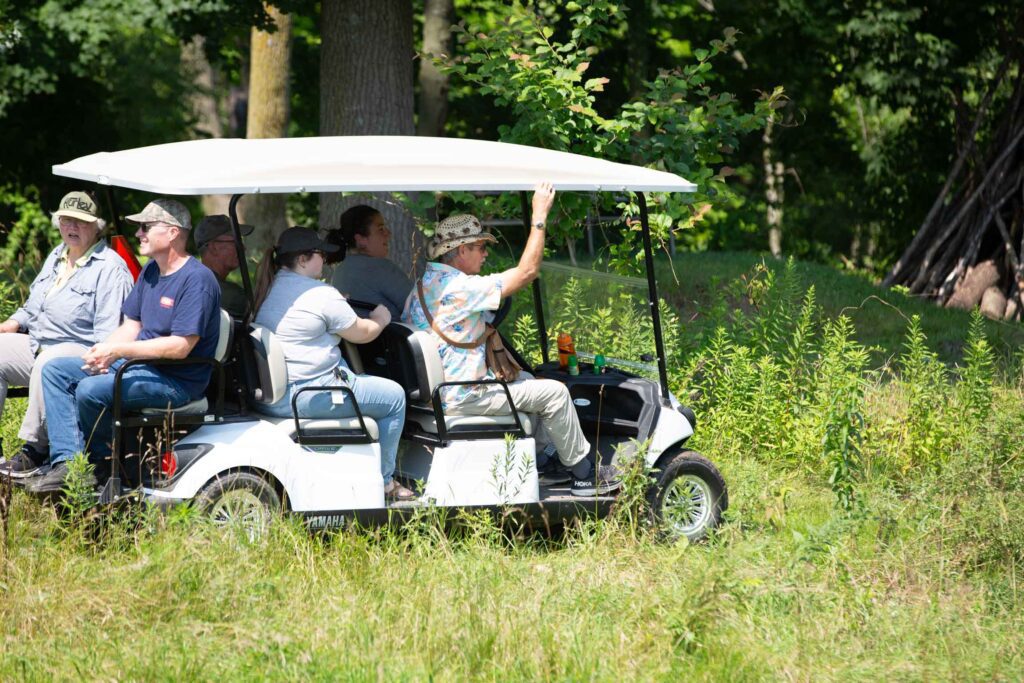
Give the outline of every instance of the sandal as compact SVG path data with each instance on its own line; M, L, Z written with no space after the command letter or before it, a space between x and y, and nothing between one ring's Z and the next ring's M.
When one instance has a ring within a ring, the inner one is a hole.
M417 496L415 492L407 488L394 479L384 488L385 498L389 501L402 502L414 500Z

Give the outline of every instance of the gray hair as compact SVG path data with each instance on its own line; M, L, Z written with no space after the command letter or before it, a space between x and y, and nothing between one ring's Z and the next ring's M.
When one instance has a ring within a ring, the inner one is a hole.
M102 236L107 227L107 222L101 218L97 218L94 223L98 230L98 236ZM60 217L55 214L51 214L51 222L54 229L59 229ZM81 222L87 222L86 220Z
M449 250L438 256L437 261L438 261L447 265L452 265L458 255L459 247L457 246Z

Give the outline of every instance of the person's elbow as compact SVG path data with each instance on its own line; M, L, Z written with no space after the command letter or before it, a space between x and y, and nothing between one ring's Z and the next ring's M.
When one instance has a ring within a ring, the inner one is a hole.
M171 359L183 359L188 357L196 345L199 339L198 335L184 336L186 337L174 336L169 338L169 345L167 351L167 357Z

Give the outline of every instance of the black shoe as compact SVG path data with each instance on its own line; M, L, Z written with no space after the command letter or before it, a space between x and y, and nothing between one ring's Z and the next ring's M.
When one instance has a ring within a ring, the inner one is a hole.
M548 486L570 482L572 478L570 470L566 469L557 458L551 458L543 465L538 467L538 481L541 486Z
M573 478L571 490L571 495L583 497L592 497L606 494L616 490L622 485L617 468L610 466L601 466L597 468L597 476L595 477L592 468L590 476L585 479Z
M0 476L7 476L15 480L22 479L33 476L38 473L40 469L46 465L47 458L41 454L38 454L32 446L25 445L18 454L17 454L8 461L0 465Z
M63 489L66 478L68 474L67 462L60 462L53 466L49 472L26 486L26 490L31 493L46 493L57 492ZM96 487L96 480L94 475L89 474L87 482L92 487Z

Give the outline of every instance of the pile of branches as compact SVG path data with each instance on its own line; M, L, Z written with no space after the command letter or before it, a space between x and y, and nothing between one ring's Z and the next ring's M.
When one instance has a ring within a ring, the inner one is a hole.
M1005 57L979 106L968 134L963 137L952 168L940 193L920 228L883 283L887 286L903 285L913 293L934 299L943 305L968 309L980 305L984 313L994 318L1020 319L1024 289L1024 69L1019 54ZM993 97L1009 73L1013 75L1012 91L983 152L977 149L978 131L986 120Z

